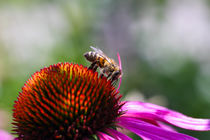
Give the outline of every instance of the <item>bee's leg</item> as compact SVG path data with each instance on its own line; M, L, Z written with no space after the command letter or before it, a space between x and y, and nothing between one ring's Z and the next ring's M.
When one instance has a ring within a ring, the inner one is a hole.
M112 82L115 81L117 81L120 73L118 72L120 71L117 71L113 73L111 78L110 78Z
M96 63L94 67L93 66L93 71L96 71L98 67L98 65Z
M113 85L117 85L116 84L118 80L118 79L114 73L111 73L111 75L110 80Z
M90 69L94 71L96 71L98 66L97 67L97 62L93 62L89 67L88 69Z
M100 77L103 78L104 76L104 74L100 74Z
M104 69L101 70L100 78L101 76L101 78L105 76L104 75L106 71L105 67Z
M115 78L110 78L111 82L114 83L118 80Z
M94 62L87 68L89 69L93 69L96 64L96 62Z
M108 78L113 74L110 72L107 77ZM110 77L110 79L111 79L111 78Z
M116 85L116 84L118 80L119 79L114 79L116 80L111 80L112 84L115 85Z
M110 79L113 84L116 84L118 80L118 78L113 74L111 78Z

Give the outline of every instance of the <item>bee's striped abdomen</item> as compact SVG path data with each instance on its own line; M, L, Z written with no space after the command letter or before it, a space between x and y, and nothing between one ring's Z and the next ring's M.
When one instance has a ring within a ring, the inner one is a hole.
M100 56L99 59L99 67L103 68L105 63L105 59L104 58Z

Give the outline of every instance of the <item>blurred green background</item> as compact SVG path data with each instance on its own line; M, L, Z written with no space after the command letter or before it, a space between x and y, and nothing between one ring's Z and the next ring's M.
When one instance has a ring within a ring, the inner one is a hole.
M11 132L12 112L14 101L25 82L33 73L46 66L59 62L70 62L82 64L88 66L90 64L83 58L83 53L90 50L89 46L95 46L101 49L109 56L117 60L116 54L119 52L121 56L123 69L123 78L120 91L124 96L124 100L132 100L136 99L165 106L193 117L206 118L210 118L210 37L210 5L209 0L134 0L106 0L102 1L94 0L90 1L74 0L11 0L3 1L0 1L0 129L4 129ZM181 132L185 133L203 140L210 139L210 132L196 132L176 128Z

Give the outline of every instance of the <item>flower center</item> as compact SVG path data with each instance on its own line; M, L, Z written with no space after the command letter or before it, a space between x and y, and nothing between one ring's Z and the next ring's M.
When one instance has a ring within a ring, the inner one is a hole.
M115 119L121 114L120 110L121 106L120 101L121 96L119 96L114 87L105 77L102 78L98 77L98 72L93 72L85 67L73 64L65 63L57 63L59 64L52 65L37 72L26 82L22 89L14 106L13 114L14 118L14 125L16 134L18 134L18 139L63 139L61 140L70 139L77 139L88 138L94 135L98 131L102 131L110 127L114 127Z

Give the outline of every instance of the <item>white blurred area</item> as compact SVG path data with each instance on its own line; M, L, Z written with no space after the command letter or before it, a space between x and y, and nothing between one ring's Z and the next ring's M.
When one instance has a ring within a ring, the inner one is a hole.
M175 73L180 70L185 63L184 59L193 59L200 64L200 70L197 77L197 81L196 85L202 94L203 95L203 99L210 103L210 93L209 89L210 81L209 79L210 75L210 54L209 56L210 48L210 11L206 0L171 0L167 1L162 17L158 16L158 8L154 6L150 6L145 12L146 14L141 15L141 18L134 23L131 28L135 37L137 33L138 34L142 34L136 39L140 39L139 54L144 55L144 57L155 69L164 74L171 74ZM145 46L140 46L143 44Z
M65 32L66 26L66 20L58 6L51 4L43 4L41 5L32 5L28 6L12 5L5 5L0 8L0 38L1 44L6 48L9 55L13 58L15 62L25 63L44 64L46 59L47 59L49 50L51 49L56 42L60 40Z
M209 84L202 84L210 81L205 79L206 75L210 76L210 54L209 56L210 48L210 15L209 8L205 0L168 0L164 6L161 17L159 15L159 10L157 6L151 5L144 9L143 13L135 21L130 17L127 19L131 20L126 26L131 22L131 26L128 27L132 35L131 36L136 38L137 42L132 42L134 47L139 47L139 55L143 55L148 62L158 70L165 74L172 74L177 72L184 65L183 58L192 58L201 64L201 70L198 76L198 81L197 85L204 95L204 99L207 99L206 96L210 97L210 93L207 91ZM27 6L9 5L0 6L0 50L3 46L7 51L11 62L18 63L18 64L25 63L33 65L45 64L48 58L48 53L54 46L58 42L62 40L66 33L65 30L70 27L68 22L61 9L58 5L49 3L43 4L44 3ZM0 60L0 70L3 65ZM71 8L78 10L74 5ZM127 46L127 50L129 50L131 46Z
M179 69L182 64L179 60L179 58L188 57L192 57L196 60L205 65L210 65L210 58L209 54L210 48L210 29L209 8L205 0L169 0L166 5L163 16L159 19L157 14L158 8L154 7L149 8L142 17L137 22L133 24L132 29L136 34L143 32L144 36L143 35L146 47L143 48L144 52L140 52L153 64L160 64L162 67L158 67L165 72L173 72ZM169 63L175 58L178 63L170 68L164 69L163 67L160 62Z
M193 57L202 63L208 63L209 57L208 53L210 50L210 32L209 8L204 0L169 0L164 9L164 14L161 19L157 18L157 7L150 5L141 17L137 21L132 24L131 28L132 34L138 37L138 34L143 33L144 44L146 42L147 47L144 47L144 52L141 53L152 62L164 59L169 56L178 55L176 54ZM26 7L15 5L5 5L0 8L0 40L4 47L5 47L15 56L22 61L33 61L36 54L39 55L40 59L44 60L45 55L51 47L65 35L65 31L68 24L59 6L54 4L46 4L37 4L32 6Z
M166 99L167 98L161 95L155 95L149 98L145 98L144 94L145 96L145 94L137 90L131 90L133 91L129 91L126 95L127 96L124 96L123 100L126 101L136 101L147 102L163 106L167 106L168 104L168 100Z

